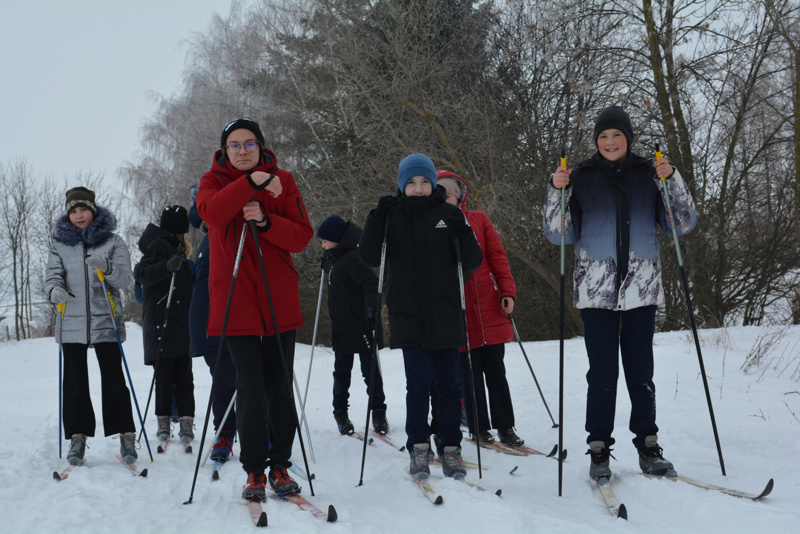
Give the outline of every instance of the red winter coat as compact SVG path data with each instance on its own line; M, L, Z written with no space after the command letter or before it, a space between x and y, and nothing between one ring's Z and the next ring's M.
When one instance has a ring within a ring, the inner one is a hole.
M247 172L236 170L219 151L216 152L211 170L202 177L196 200L199 214L209 227L210 264L209 281L210 307L206 333L213 336L220 336L238 247L245 222L242 212L243 205L254 199L260 202L270 222L268 230L257 232L265 265L269 286L280 333L301 327L304 323L299 301L299 280L291 254L302 252L313 236L313 230L301 196L291 173L277 167L277 160L272 152L264 150L258 165L253 171L269 172L280 179L283 191L275 200L267 190L257 191L248 183ZM254 240L248 228L236 280L226 331L227 336L245 335L272 336L275 331Z
M468 189L466 182L457 175L448 171L437 171L438 178L451 177L457 180L462 190L461 208L474 232L483 252L483 260L478 269L472 272L469 280L465 286L465 294L470 348L506 343L514 340L513 329L509 317L502 309L502 297L512 297L516 302L516 287L505 250L498 234L488 216L482 211L466 210L466 202ZM467 347L460 347L463 352Z

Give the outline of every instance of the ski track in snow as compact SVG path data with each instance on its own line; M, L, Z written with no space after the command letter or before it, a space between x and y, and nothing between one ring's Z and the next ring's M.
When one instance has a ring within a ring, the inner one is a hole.
M290 503L268 498L269 532L302 533L514 532L603 533L794 533L800 527L800 384L789 378L800 362L800 327L794 326L770 357L776 358L769 370L745 374L739 369L763 329L753 327L700 331L704 359L728 477L722 477L691 331L655 335L659 436L666 455L683 475L744 491L759 492L772 476L776 487L768 498L756 503L667 481L636 476L638 461L627 426L630 409L622 376L619 381L613 467L615 493L628 509L628 523L610 517L598 491L589 484L584 425L587 362L582 338L565 341L564 447L570 452L563 468L563 497L558 496L558 463L542 456L514 457L482 449L483 479L470 469L467 478L491 491L481 492L452 480L441 480L441 470L432 469L432 479L445 504L433 507L405 475L408 456L377 440L367 450L364 484L359 488L362 442L338 436L331 408L333 353L325 347L315 348L307 410L312 442L303 434L313 473L314 497L307 482L300 479L304 496L322 510L333 503L340 517L337 523L327 524ZM136 466L149 469L147 478L135 478L118 463L119 439L103 437L99 374L93 352L89 351L90 384L98 424L95 437L89 438L85 466L74 469L67 480L55 482L51 474L66 467L66 460L58 458L58 345L50 338L0 344L0 427L6 432L0 446L0 504L3 533L225 533L252 532L254 527L240 494L246 477L236 456L222 468L220 481L211 481L213 461L201 467L191 505L182 504L189 498L212 377L202 359L193 360L197 409L193 456L176 446L157 455L154 414L148 416L147 429L155 462L150 462L143 440ZM518 434L532 447L547 452L559 441L517 343L508 343L505 358L516 415ZM381 351L392 440L404 445L405 382L400 350ZM558 340L524 344L553 416L558 420ZM144 366L140 326L128 323L128 341L123 344L141 410L146 400L153 369ZM350 392L350 416L358 428L364 424L367 399L362 379L355 364ZM305 386L311 347L297 345L295 370L299 385ZM475 448L465 442L464 459L477 462ZM295 440L293 460L303 465L299 441ZM64 458L70 442L61 443ZM499 488L504 490L500 499L492 493ZM311 463L310 444L317 462ZM210 427L205 448L214 433Z

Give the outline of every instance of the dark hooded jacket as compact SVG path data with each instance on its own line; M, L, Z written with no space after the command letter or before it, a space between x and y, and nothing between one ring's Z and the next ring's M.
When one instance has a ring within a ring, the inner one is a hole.
M430 351L456 348L466 344L461 303L461 293L454 239L448 229L456 220L466 221L460 209L445 202L445 190L440 185L429 197L409 197L399 193L386 221L378 219L372 209L368 215L359 247L362 260L369 266L380 266L384 231L384 224L388 224L386 259L386 302L389 312L390 348L419 348ZM473 233L459 239L461 263L464 277L479 266L482 260L481 249Z
M189 314L194 276L188 262L184 261L180 269L174 273L174 286L172 285L173 274L167 268L167 261L177 253L184 253L176 236L151 223L146 228L139 241L139 248L143 254L141 261L135 266L134 273L135 280L143 287L143 313L142 317L145 364L153 365L159 352L159 338L164 327L166 309L169 301L169 314L160 347L160 358L168 358L188 355L190 339L189 332ZM173 286L171 298L170 286Z
M378 278L373 270L362 262L358 253L358 243L363 231L352 222L348 222L347 230L335 248L327 250L323 253L322 267L328 276L328 306L332 331L332 347L335 352L344 353L363 353L373 350L372 339L374 334L367 319L367 309L372 308L378 316ZM379 327L379 349L383 346Z

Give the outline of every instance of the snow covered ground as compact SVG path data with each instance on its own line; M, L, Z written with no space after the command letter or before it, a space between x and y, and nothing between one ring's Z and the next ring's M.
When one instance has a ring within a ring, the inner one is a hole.
M800 393L800 327L770 329L750 328L701 331L702 347L727 473L722 477L691 332L657 334L655 343L660 435L665 454L683 475L742 490L759 493L770 478L776 479L773 493L758 503L663 480L651 480L635 474L638 460L627 429L629 406L623 383L619 385L614 469L616 494L628 508L629 522L610 517L597 490L589 483L583 420L587 363L581 338L566 341L564 439L569 455L563 467L563 497L557 497L558 463L541 455L518 458L482 449L483 480L472 469L467 477L488 489L503 489L501 498L446 479L432 469L432 479L446 500L442 506L431 505L405 474L408 457L378 440L367 451L364 484L359 488L362 442L338 435L331 412L332 353L326 348L315 348L307 410L316 462L311 464L315 496L303 481L303 495L322 509L334 503L340 521L328 525L290 503L268 499L269 531L342 533L449 532L688 533L800 533ZM173 446L163 455L155 454L155 419L151 413L147 424L155 461L151 463L143 447L137 466L149 469L149 477L136 479L117 462L118 439L103 438L97 365L90 350L92 394L98 419L96 437L90 438L86 464L60 483L53 480L52 473L67 464L58 458L58 348L51 338L0 344L0 424L4 438L0 444L0 531L7 533L89 533L252 532L254 528L240 494L245 477L237 458L225 465L219 481L211 481L212 463L200 469L192 505L183 505L191 493L196 458ZM518 345L508 343L506 360L519 433L533 448L548 452L558 440ZM383 350L382 355L392 439L404 444L404 377L400 351ZM558 418L558 341L524 344L554 417ZM143 365L140 327L130 323L125 350L140 406L143 410L153 370ZM197 407L196 452L199 446L211 379L203 360L194 360ZM365 389L356 369L351 390L351 417L358 427L363 425L366 406ZM298 345L295 372L303 388L310 360L310 346ZM766 350L765 364L747 374L740 369L750 351ZM464 458L476 461L476 450L465 442ZM303 462L296 440L294 461Z

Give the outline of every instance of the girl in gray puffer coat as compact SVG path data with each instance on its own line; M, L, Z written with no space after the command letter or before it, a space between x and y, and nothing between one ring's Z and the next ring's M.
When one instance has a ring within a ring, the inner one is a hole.
M121 457L129 464L137 459L135 447L135 429L129 392L121 366L121 354L105 293L97 274L98 269L104 273L106 285L116 306L117 316L122 317L120 290L133 285L133 278L128 248L122 239L112 232L116 229L116 218L107 210L96 205L94 192L84 187L76 187L66 192L66 212L55 221L54 241L50 251L46 271L45 294L53 304L66 303L55 335L56 341L63 344L64 369L63 384L63 417L65 436L72 440L67 460L73 465L83 464L87 436L94 436L96 422L90 395L87 362L87 352L90 345L94 346L101 374L104 435L121 434ZM120 342L125 340L124 323L118 319L117 324Z

